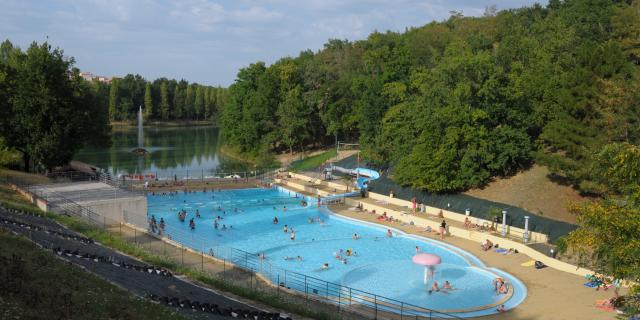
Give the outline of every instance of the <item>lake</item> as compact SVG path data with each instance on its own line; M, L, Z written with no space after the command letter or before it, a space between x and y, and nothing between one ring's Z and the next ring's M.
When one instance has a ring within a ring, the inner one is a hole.
M216 171L227 173L243 171L247 170L248 165L225 156L220 153L219 129L209 126L191 126L189 127L145 127L143 137L144 147L149 153L141 156L135 154L131 151L138 146L138 136L136 127L116 127L112 132L112 146L107 148L99 147L87 147L81 150L74 159L103 168L116 175L148 173L160 177L195 177L216 175Z

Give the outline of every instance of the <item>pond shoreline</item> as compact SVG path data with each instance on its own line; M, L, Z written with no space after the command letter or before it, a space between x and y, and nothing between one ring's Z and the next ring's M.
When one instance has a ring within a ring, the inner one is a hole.
M144 127L171 127L194 126L209 126L213 127L218 128L216 121L202 120L191 120L169 121L156 121L150 120L144 122ZM123 127L121 128L137 127L137 121L133 120L129 121L111 121L109 125L113 128Z

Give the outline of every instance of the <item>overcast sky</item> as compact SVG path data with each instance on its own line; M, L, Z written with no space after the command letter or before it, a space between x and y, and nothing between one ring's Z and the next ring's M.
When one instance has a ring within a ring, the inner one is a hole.
M465 16L477 16L483 14L485 6L496 5L498 9L513 8L547 2L530 0L291 0L246 0L224 1L202 0L67 0L45 1L23 0L0 0L0 38L10 40L24 49L33 41L43 42L48 37L50 44L63 48L66 55L75 57L77 68L104 76L122 76L128 73L138 73L150 80L160 77L182 79L203 84L229 86L234 80L238 69L256 61L271 63L284 56L297 56L300 51L307 49L319 50L329 38L356 40L363 39L373 31L402 31L409 27L447 19L451 10L462 11Z

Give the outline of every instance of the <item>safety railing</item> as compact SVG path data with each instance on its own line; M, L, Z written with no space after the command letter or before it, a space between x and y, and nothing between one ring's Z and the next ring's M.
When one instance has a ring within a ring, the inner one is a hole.
M184 256L185 248L202 257L202 271L204 271L205 257L207 256L223 262L226 274L223 279L230 282L233 277L226 269L228 264L251 275L251 282L238 281L233 283L249 286L254 290L270 290L280 295L280 291L291 293L290 297L298 297L304 301L319 301L336 307L340 312L345 311L369 318L379 319L463 319L455 315L434 310L327 281L273 265L259 253L253 253L227 246L213 245L187 231L171 226L165 225L163 230L152 230L146 218L133 213L126 212L122 215L123 221L117 221L101 215L54 192L13 181L20 188L46 200L53 204L53 211L75 216L104 229L119 227L122 234L123 223L135 226L133 230L135 242L144 235L162 239L162 243L176 244ZM262 277L268 281L261 289L259 281L254 281L254 275ZM162 250L168 250L165 245ZM146 231L137 233L141 229Z
M239 249L227 246L214 245L198 237L193 233L166 224L163 230L157 229L153 232L149 224L141 225L133 221L124 221L146 230L147 232L193 250L203 255L209 256L219 260L228 262L239 268L248 272L258 274L269 281L270 285L302 295L307 299L313 299L336 305L342 308L358 311L367 310L367 315L372 315L374 319L382 318L415 319L428 319L441 318L462 319L454 314L445 313L368 292L345 286L279 267L272 264L260 253L252 253ZM125 214L124 217L131 217L133 214Z

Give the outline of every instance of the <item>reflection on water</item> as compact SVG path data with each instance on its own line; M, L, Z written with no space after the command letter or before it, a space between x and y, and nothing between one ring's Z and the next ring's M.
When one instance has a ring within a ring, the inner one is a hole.
M130 152L138 145L136 128L118 129L112 131L112 146L108 148L86 147L76 155L75 159L106 169L115 174L153 173L163 177L176 175L180 177L186 176L188 171L189 176L212 175L214 171L230 172L247 170L247 165L219 154L219 148L218 129L213 127L177 127L163 128L149 127L144 129L144 145L149 153L144 156L138 156Z

